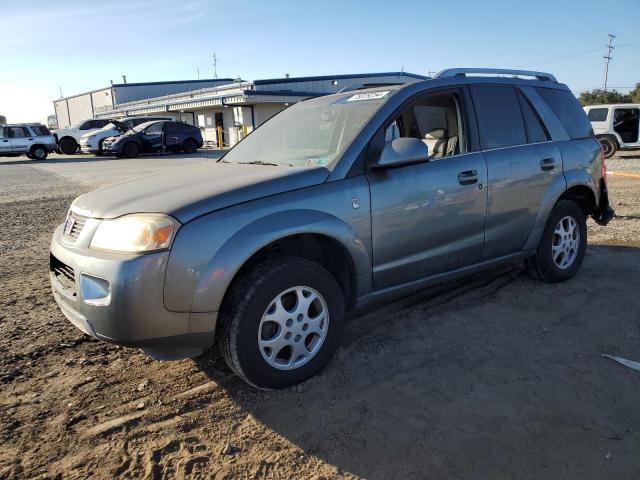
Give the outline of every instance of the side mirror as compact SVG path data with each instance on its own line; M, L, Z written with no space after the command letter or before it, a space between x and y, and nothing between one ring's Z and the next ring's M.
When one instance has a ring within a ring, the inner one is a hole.
M386 143L384 147L379 160L377 164L371 167L375 170L380 170L399 167L414 164L427 162L429 153L427 145L419 139L408 137L398 138Z

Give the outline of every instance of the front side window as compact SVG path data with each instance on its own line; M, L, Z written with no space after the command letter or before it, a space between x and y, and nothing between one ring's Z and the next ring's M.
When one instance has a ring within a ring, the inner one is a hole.
M527 141L524 123L515 88L508 86L487 86L483 85L473 87L476 110L478 117L481 136L482 149L492 149L525 144Z
M534 87L536 91L543 99L558 118L571 139L587 138L593 135L593 131L590 123L584 111L573 94L570 91L551 88L538 87Z
M588 113L588 117L589 121L594 122L606 122L608 115L608 108L591 108Z
M238 163L262 163L295 166L327 166L341 155L372 116L392 95L393 89L382 91L356 91L345 94L322 97L297 103L276 115L255 130L224 156L220 161Z
M162 122L158 122L153 124L147 128L145 133L150 134L158 134L162 132L163 124Z
M410 137L422 140L428 148L430 159L438 159L466 152L466 137L464 133L464 123L461 117L460 101L455 93L447 91L432 93L421 97L406 108L393 121L386 131L385 136L386 141L401 137Z

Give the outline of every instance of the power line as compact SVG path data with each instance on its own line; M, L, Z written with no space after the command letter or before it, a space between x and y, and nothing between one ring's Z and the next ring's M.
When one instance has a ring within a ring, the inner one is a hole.
M609 64L612 59L612 51L616 48L612 44L614 38L616 38L615 35L608 33L609 41L607 47L608 50L606 55L603 58L605 59L604 82L603 90L606 92L607 90Z

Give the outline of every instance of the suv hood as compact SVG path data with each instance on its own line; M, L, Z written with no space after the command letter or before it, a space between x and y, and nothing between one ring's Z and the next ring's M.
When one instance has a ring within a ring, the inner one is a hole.
M77 198L72 205L72 209L81 215L97 218L113 218L132 213L165 213L171 215L184 223L204 214L240 203L323 183L329 175L329 171L323 167L316 168L260 165L253 165L212 162L186 167L181 167L148 177L92 191Z

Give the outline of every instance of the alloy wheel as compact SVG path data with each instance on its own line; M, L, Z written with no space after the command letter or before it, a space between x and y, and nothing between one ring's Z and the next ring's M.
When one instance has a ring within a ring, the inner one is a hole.
M572 266L577 257L580 245L580 229L578 224L574 218L570 216L564 216L557 224L554 231L552 242L552 255L554 262L559 269L565 270Z
M327 304L321 294L312 288L304 286L296 286L280 293L272 300L263 315L258 330L258 346L264 360L272 367L282 370L290 370L298 368L307 363L314 358L321 348L327 335L329 323L329 313Z

